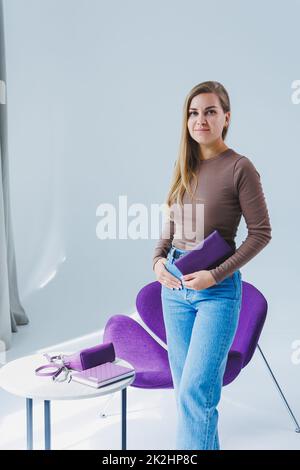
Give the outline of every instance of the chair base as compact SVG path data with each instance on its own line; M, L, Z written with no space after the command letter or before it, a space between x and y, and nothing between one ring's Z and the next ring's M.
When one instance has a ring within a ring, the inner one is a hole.
M260 347L257 343L257 347L268 369L274 383L284 403L293 422L296 426L295 431L296 433L300 433L300 427L298 422L289 405L274 375L269 364Z

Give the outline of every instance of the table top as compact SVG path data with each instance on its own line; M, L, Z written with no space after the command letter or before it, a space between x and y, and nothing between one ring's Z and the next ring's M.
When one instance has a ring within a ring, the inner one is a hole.
M33 355L25 356L7 363L0 370L0 387L13 394L27 398L49 400L72 400L90 398L98 396L102 396L119 391L130 385L134 381L135 373L132 377L124 378L123 380L97 388L73 381L69 382L54 382L51 377L35 375L35 368L48 363L43 354L35 354ZM121 358L116 358L114 362L116 364L133 368L131 364Z

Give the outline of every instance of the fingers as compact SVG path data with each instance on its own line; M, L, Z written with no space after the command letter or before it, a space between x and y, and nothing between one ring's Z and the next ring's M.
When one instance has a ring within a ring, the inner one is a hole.
M183 281L183 285L188 288L193 288L193 282L191 281Z
M191 274L184 275L183 278L184 281L191 280L195 278L196 277L196 273L189 273Z
M163 264L163 268L160 272L158 278L159 282L164 286L170 288L181 289L182 287L181 281L175 276L170 273L165 265L166 265L168 260L166 259L160 259L161 263Z
M162 275L160 281L162 284L163 285L170 288L174 288L178 289L182 287L181 281L179 279L167 272L163 274Z

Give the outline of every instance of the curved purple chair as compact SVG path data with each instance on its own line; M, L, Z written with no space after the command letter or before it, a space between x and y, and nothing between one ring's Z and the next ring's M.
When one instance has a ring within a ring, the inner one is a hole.
M111 317L105 326L103 342L113 342L116 356L126 360L133 365L137 374L131 387L161 389L174 388L169 364L167 351L146 329L133 319L127 316L119 314ZM300 432L300 428L267 361L260 348L258 342L267 314L268 304L261 292L248 282L242 281L242 300L239 321L235 337L231 346L228 356L226 368L223 379L223 385L227 385L233 381L250 361L257 346L268 369L280 394L286 405L296 427L296 432ZM159 338L167 346L161 299L161 285L157 280L141 288L136 299L136 305L137 311L147 328Z

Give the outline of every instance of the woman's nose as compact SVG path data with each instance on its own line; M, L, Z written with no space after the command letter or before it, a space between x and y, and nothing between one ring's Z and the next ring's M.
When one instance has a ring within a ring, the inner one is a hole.
M199 114L197 121L198 124L201 125L206 124L206 119L205 115L201 115Z

